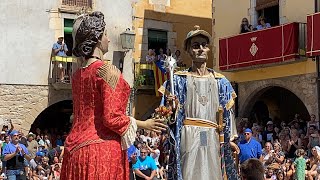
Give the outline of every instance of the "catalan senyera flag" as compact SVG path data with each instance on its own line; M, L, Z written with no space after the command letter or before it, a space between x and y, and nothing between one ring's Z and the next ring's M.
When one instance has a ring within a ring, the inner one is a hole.
M156 61L158 62L154 62L153 68L155 83L155 90L156 96L161 96L161 95L158 90L163 84L166 80L168 80L170 76L169 77L169 73L166 73L166 69L164 68L163 63L162 61Z

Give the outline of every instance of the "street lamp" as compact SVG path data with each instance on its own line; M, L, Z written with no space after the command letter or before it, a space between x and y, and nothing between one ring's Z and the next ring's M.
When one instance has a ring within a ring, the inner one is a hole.
M131 28L127 28L126 31L120 34L121 42L123 50L124 49L134 49L135 38L135 34L134 32L129 29Z

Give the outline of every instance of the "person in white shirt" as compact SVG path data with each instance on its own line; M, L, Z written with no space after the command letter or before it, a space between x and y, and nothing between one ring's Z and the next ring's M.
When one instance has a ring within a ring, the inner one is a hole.
M159 179L161 173L159 171L161 168L159 161L160 154L160 150L158 148L158 144L156 144L152 147L154 148L149 147L148 143L147 146L146 146L150 152L150 157L152 157L155 161L156 166L158 167L157 170L157 176Z
M151 141L151 146L154 146L159 143L159 139L158 135L154 132L153 131L150 133Z

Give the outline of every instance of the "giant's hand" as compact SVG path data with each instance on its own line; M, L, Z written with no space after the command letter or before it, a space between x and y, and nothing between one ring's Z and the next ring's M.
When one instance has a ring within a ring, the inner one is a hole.
M160 133L162 131L166 131L167 126L164 124L164 120L160 119L149 119L145 121L144 122L144 129L145 129L157 132L158 133Z
M240 149L239 148L234 142L230 142L231 149L237 154L241 153L240 152Z
M175 104L176 105L179 103L179 102L176 96L170 95L169 94L166 98L166 101L167 105L171 107L174 112L175 109L174 110L173 107L173 102L175 102ZM177 107L175 106L175 108Z

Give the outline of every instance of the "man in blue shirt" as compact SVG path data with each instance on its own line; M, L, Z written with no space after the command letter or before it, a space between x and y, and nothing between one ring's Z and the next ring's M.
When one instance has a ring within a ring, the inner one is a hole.
M68 55L65 54L68 52L68 49L65 43L63 43L63 36L59 36L57 42L53 44L52 52L52 56L60 56L64 57ZM61 80L59 81L64 82L65 70L67 67L67 62L59 61L61 62L55 62L55 66L54 67L59 69L54 70L57 74L55 75Z
M140 151L140 155L137 159L137 162L133 165L133 169L136 175L136 180L152 180L155 176L157 167L153 158L149 156L148 157L148 152L146 148L142 148Z
M11 143L7 144L4 149L2 153L4 157L4 161L7 161L6 164L7 171L6 172L7 178L10 180L22 179L22 180L26 179L25 164L25 159L30 162L31 158L27 149L24 145L19 143L19 132L15 130L14 130L10 133L11 139Z
M58 40L57 42L53 44L53 55L56 56L67 56L66 54L68 51L68 49L65 43L63 43L64 38L65 37L61 36L59 38L58 36Z
M262 153L262 148L260 143L253 138L252 137L252 133L251 129L247 128L244 132L245 139L239 142L238 144L240 151L239 157L240 161L240 163L242 163L248 159L253 158L260 158Z

